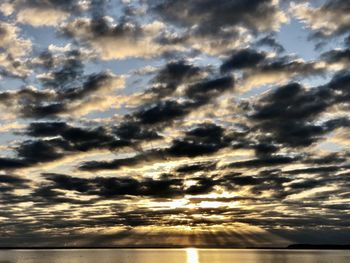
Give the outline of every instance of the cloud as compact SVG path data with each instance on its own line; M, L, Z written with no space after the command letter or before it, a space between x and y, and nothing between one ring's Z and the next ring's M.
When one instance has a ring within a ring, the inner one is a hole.
M273 166L287 164L291 163L299 159L287 156L280 156L276 155L278 156L263 157L258 159L255 159L244 161L235 162L227 165L227 168L256 168L269 166Z
M6 192L13 191L17 189L24 189L29 188L29 184L30 180L26 179L23 178L18 176L5 174L0 174L0 188L2 192Z
M243 26L257 32L274 30L278 29L280 25L286 21L286 17L282 10L278 7L278 1L251 1L248 3L245 1L229 1L213 2L206 0L196 0L187 5L181 1L149 1L150 10L158 14L164 20L180 26L189 27L196 25L194 32L198 34L214 36L225 32L225 29L236 26ZM268 17L264 14L270 13Z
M115 89L120 89L124 84L123 78L107 72L103 72L96 74L92 74L83 78L79 85L71 88L67 88L63 85L66 81L70 83L69 79L62 79L67 77L66 75L62 76L61 74L50 80L46 79L47 85L51 85L57 90L49 89L40 90L33 87L26 87L16 91L5 91L0 93L0 104L8 107L15 113L19 113L22 118L42 118L75 113L78 115L85 115L91 111L102 110L111 107L115 101L112 101L104 105L99 102L106 100L105 96ZM71 72L68 74L76 74Z
M234 85L234 81L233 77L229 76L225 77L220 77L215 79L211 79L200 82L190 86L185 90L185 94L191 99L195 100L200 104L209 102L212 98L214 98L220 95L224 92L228 90L233 89Z
M4 49L11 55L15 57L17 57L24 56L31 48L31 44L30 40L27 40L20 37L19 35L20 29L13 24L12 24L4 22L1 22L0 27L1 40L0 41L0 47Z
M29 86L9 91L4 91L0 93L0 103L7 107L12 113L21 115L24 118L39 118L52 117L69 113L74 113L78 115L85 115L92 111L104 110L111 107L117 103L117 95L110 94L124 87L124 76L118 76L109 71L96 73L84 74L84 65L82 61L89 58L89 54L84 49L72 49L70 45L56 51L52 45L50 49L43 52L34 60L30 63L32 68L36 70L45 70L45 73L37 74L36 77L40 82L41 85L37 85L38 87Z
M216 162L200 162L198 163L194 163L186 164L181 166L176 169L176 172L181 173L194 173L200 171L208 171L212 170L216 168Z
M1 21L0 24L0 47L2 51L0 55L0 76L11 77L24 78L29 75L31 71L26 65L24 56L31 52L32 46L32 42L28 39L21 37L20 33L20 29L14 24Z
M224 138L223 129L220 127L213 124L203 124L188 131L183 138L173 140L170 145L170 146L157 149L157 148L135 154L134 156L120 159L115 159L111 161L95 161L85 162L80 165L79 169L86 171L109 170L119 169L122 167L132 167L147 163L151 163L156 161L167 160L168 158L193 157L212 154L227 146L227 143Z
M18 159L14 158L8 158L0 157L0 165L1 169L15 169L27 167L28 165L25 160Z
M151 125L171 123L174 119L182 118L187 115L192 111L200 107L209 103L226 91L234 88L234 81L232 77L228 76L226 77L222 77L211 79L204 79L194 83L195 84L190 85L184 90L183 99L173 100L175 99L159 100L153 103L147 103L142 105L128 117L143 124L153 124ZM154 88L150 91L153 92Z
M334 49L321 54L321 59L325 60L324 61L330 65L330 68L334 68L337 70L342 70L347 68L350 63L350 49L346 48L347 49Z
M176 101L168 100L166 101L161 101L154 105L150 105L141 109L134 114L137 120L144 124L153 124L161 122L166 122L178 117L184 116L188 110L192 105L190 102L180 103Z
M16 122L13 122L9 123L3 123L0 129L0 133L5 133L7 132L19 130L25 127L26 125Z
M45 163L49 163L77 153L86 152L98 149L116 150L126 147L137 147L140 142L160 139L161 137L155 130L138 127L131 123L127 123L114 127L107 128L101 127L92 128L76 127L64 122L34 122L29 125L23 133L36 139L26 140L19 143L14 147L16 158L0 158L1 169L14 169L30 167Z
M281 25L287 21L286 15L279 7L278 1L251 1L248 3L245 1L229 1L213 2L205 0L197 0L185 5L182 1L148 1L148 10L153 13L165 23L184 30L184 32L176 33L164 35L162 43L183 43L208 54L217 55L234 48L238 48L247 44L251 38L251 34L263 32L269 32L277 30ZM265 13L271 14L266 18Z
M223 148L227 145L224 139L224 131L221 127L214 124L204 123L186 132L186 134L184 138L174 140L168 151L172 156L184 156L193 157L197 156L210 154L214 153Z
M151 95L153 99L160 99L171 95L178 89L180 85L192 83L201 79L205 73L205 70L192 64L182 60L172 61L168 63L162 68L161 68L157 74L152 80L153 86L149 89L146 90L145 95Z
M26 106L30 107L30 105L34 104L38 104L43 100L48 100L52 98L53 97L53 93L48 90L40 90L36 89L33 87L27 87L17 91L4 91L0 93L0 102L2 107L6 107L8 113L11 108L14 113L18 112L18 108L17 108L21 101L25 102L27 104L21 105L19 107L19 111L21 112Z
M110 170L113 170L118 169L122 167L126 167L135 166L156 160L161 160L164 156L164 155L163 151L159 150L151 150L149 151L143 152L135 155L131 157L123 158L119 159L115 159L111 161L95 161L83 162L79 167L80 170L87 171Z
M241 85L240 90L245 91L261 86L269 84L283 84L292 80L290 79L306 78L316 76L323 76L327 70L325 63L313 61L306 61L288 56L274 56L270 54L252 49L241 49L237 50L234 50L231 56L224 60L220 68L221 72L225 73L235 71L242 71L242 77L238 80Z
M271 48L277 52L280 53L285 52L285 48L279 43L277 41L273 35L274 34L270 34L260 39L255 42L255 46L259 47L262 46L266 46Z
M308 3L295 4L291 4L290 13L291 13L303 22L313 31L312 35L317 38L327 38L341 35L348 32L350 24L350 20L347 11L349 7L349 3L346 1L337 0L333 1L326 1L322 6L318 7L313 7Z
M30 8L26 8L21 10L17 13L17 18L18 22L26 24L29 24L36 27L43 26L55 26L66 20L69 15L69 14L63 11L54 9L31 8Z
M1 10L4 14L8 16L14 13L16 14L17 21L21 23L28 24L35 27L44 26L56 26L68 18L71 14L78 13L85 8L82 1L57 1L53 0L45 1L41 1L31 0L27 1L23 0L19 0L11 1L5 0L1 6Z
M119 178L113 177L107 178L99 177L88 179L81 178L58 174L44 174L47 180L52 181L51 189L57 189L75 191L88 195L95 195L103 197L128 196L147 196L157 198L168 198L184 195L182 180L169 178L152 179L150 178L142 180L137 180L133 178Z
M350 144L350 138L348 134L349 130L348 127L342 127L335 130L333 135L331 136L330 141L346 146Z
M130 122L124 122L118 126L113 128L113 133L119 137L120 138L126 140L131 140L138 141L149 140L160 139L161 137L157 132L157 131L151 128L145 128L136 123Z
M344 125L348 125L346 118L340 118L326 121L322 123L316 123L317 118L330 107L343 101L345 94L340 95L343 90L344 85L347 80L347 74L342 75L336 75L326 86L322 86L311 89L306 89L296 83L292 83L281 87L271 92L264 97L256 104L255 111L251 117L260 123L256 128L272 134L272 138L278 142L295 147L300 146L308 146L320 139L322 135ZM339 96L333 90L339 90ZM289 120L288 123L284 122L285 118Z
M252 33L248 29L241 27L233 27L228 29L216 36L210 38L210 35L202 34L200 32L196 32L194 28L189 28L184 32L179 33L178 31L174 33L165 31L160 36L156 38L156 42L170 50L164 54L166 56L168 53L171 57L172 52L176 54L176 49L178 51L185 51L187 47L192 49L188 50L193 52L188 55L194 54L193 55L204 53L203 54L214 56L220 56L230 50L243 47L249 45L253 38Z
M65 25L63 29L66 35L88 43L100 54L103 60L120 59L135 57L148 58L158 56L168 50L154 41L157 37L164 29L164 24L158 21L147 24L141 25L131 21L124 21L114 22L110 17L100 17L95 19L79 18Z
M224 62L221 66L221 71L226 72L230 70L237 70L247 68L251 68L256 66L265 59L266 55L263 53L261 53L251 49L243 49L233 53L229 59Z

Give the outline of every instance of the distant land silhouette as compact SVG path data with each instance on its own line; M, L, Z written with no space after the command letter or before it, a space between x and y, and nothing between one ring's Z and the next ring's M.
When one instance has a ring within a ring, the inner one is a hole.
M345 245L327 244L292 244L287 247L287 249L335 249L346 250L350 249L350 245Z

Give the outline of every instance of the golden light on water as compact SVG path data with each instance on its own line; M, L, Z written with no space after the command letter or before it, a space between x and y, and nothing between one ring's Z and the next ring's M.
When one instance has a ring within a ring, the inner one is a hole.
M186 252L187 263L200 263L199 259L198 250L195 248L188 248L187 247Z

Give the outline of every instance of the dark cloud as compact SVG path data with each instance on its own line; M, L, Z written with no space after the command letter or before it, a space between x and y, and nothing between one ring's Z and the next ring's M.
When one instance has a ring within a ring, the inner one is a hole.
M316 167L312 167L297 169L289 171L285 171L285 173L290 174L321 174L325 173L329 174L330 173L334 173L342 169L346 168L347 167L339 166L320 166Z
M279 43L277 41L274 36L270 34L258 40L255 44L258 47L262 46L266 46L271 48L276 51L276 52L281 53L285 51L285 48Z
M221 127L214 124L205 123L187 131L184 137L180 139L174 139L169 147L160 149L154 149L138 153L132 157L117 159L110 161L98 161L84 162L80 167L81 170L93 171L107 169L117 169L124 167L136 166L144 163L167 159L168 158L174 158L186 156L187 157L193 157L203 155L212 154L225 147L229 144L224 139L223 130Z
M348 47L350 47L350 35L348 35L344 40L344 44Z
M284 174L278 169L267 169L263 170L256 174L244 174L232 172L224 174L214 182L219 185L230 191L239 191L243 187L250 192L249 196L261 196L265 192L269 192L269 198L261 202L266 203L272 202L286 198L291 193L286 190L285 184L289 183L293 181L289 176ZM248 201L249 199L242 197L240 201ZM254 203L258 202L255 199ZM259 168L256 165L255 168Z
M80 27L86 28L89 32L88 31L89 38L96 38L105 36L116 37L121 37L126 36L131 37L135 40L140 37L143 33L140 25L136 24L131 25L131 24L127 23L132 21L125 21L121 20L116 26L112 26L106 18L98 16L90 20L77 20L75 26ZM74 36L75 32L74 32L77 28L72 27L68 27L64 28L66 34Z
M136 156L121 159L117 159L110 161L94 161L84 162L84 163L80 165L79 169L89 171L101 170L106 169L118 169L122 167L135 166L140 164L157 160L164 158L164 152L160 150L152 150L150 151L141 153L134 155Z
M47 68L45 69L51 70L47 76L41 78L41 80L45 86L51 87L54 89L64 91L64 90L73 89L82 78L84 72L84 68L82 60L82 56L78 49L65 52L65 59L60 63L55 64L52 52L48 51L41 53L39 57L40 61L37 66L43 66Z
M233 88L234 84L234 81L232 77L220 77L222 78L218 78L205 81L189 86L186 91L186 94L189 98L194 99L201 101L208 101L210 97L214 97L231 88Z
M48 89L42 90L30 88L25 88L12 92L7 91L0 93L0 103L10 108L14 108L13 111L19 111L21 117L28 118L41 118L54 117L60 114L72 112L74 103L80 101L78 108L83 106L89 103L88 97L94 93L98 92L102 89L110 87L113 83L114 76L108 73L103 72L96 74L92 74L82 77L82 81L78 80L79 85L74 85L75 84L67 75L63 76L60 75L50 80L50 84L46 83L49 86L53 85L55 89ZM68 87L64 85L66 81L68 86L72 85L75 87ZM13 107L18 104L20 107ZM74 77L76 73L71 73ZM67 74L71 74L70 70Z
M243 26L255 32L260 31L269 31L276 27L278 27L281 22L281 12L278 6L269 0L259 1L226 1L214 2L207 0L197 0L187 4L181 1L149 1L150 9L152 11L159 15L165 21L184 27L190 27L194 25L198 25L195 30L196 34L215 36L223 32L225 27L239 26ZM267 18L266 13L270 14Z
M318 185L318 181L316 180L311 180L313 179L299 182L295 182L288 185L288 187L292 188L293 189L301 189L306 190L304 189L309 189L313 188Z
M88 195L95 195L103 197L124 196L147 196L157 198L170 198L184 195L185 193L182 179L164 177L157 179L146 178L142 180L138 180L133 178L102 177L98 177L87 179L58 174L44 174L47 180L52 181L51 189L57 189L75 191ZM204 178L200 183L202 188L205 180ZM187 189L186 193L191 190ZM207 192L211 190L207 188ZM200 190L199 192L193 194L199 194Z
M17 147L18 156L26 160L28 163L35 164L43 162L48 162L56 160L61 158L65 155L63 149L69 151L71 149L69 144L65 141L61 139L48 139L46 140L34 140L26 141L22 142L18 148Z
M160 70L153 80L153 83L157 85L148 90L147 93L153 93L157 98L161 98L170 95L177 89L179 84L186 83L201 76L202 70L198 67L181 60L177 61L169 62L165 67Z
M255 69L254 73L265 74L279 74L283 73L291 76L300 76L309 77L315 75L322 75L326 72L324 68L318 66L316 62L312 61L305 61L286 56L281 56L283 57L279 57L266 60L265 63L262 63L261 66Z
M0 188L1 192L14 191L12 190L19 189L24 189L29 188L29 184L30 180L17 176L5 174L0 174Z
M15 158L5 158L1 157L0 160L0 168L3 169L16 169L26 167L28 164L26 160L19 159Z
M34 189L34 190L31 194L31 198L27 200L30 201L34 201L36 204L44 206L49 207L53 205L65 203L80 205L86 205L90 203L90 201L85 201L80 199L67 197L66 196L65 194L55 189L54 188L53 186L49 185L43 185ZM64 220L66 218L62 218L60 219L64 219L59 223L65 225Z
M343 103L348 95L344 87L348 81L349 76L346 72L342 74L338 74L330 81L328 85L307 89L296 83L292 83L278 88L265 96L255 105L255 110L251 118L259 122L256 128L266 131L271 132L275 141L279 143L284 143L291 146L307 146L321 138L321 136L337 128L344 126L348 127L348 120L342 117L326 121L320 124L314 123L318 116L327 110L332 105ZM333 90L338 90L342 95L338 94ZM289 122L285 122L286 118Z
M133 124L127 123L114 129L112 128L108 129L103 127L90 128L76 127L70 125L64 122L36 122L29 125L25 134L35 137L39 137L41 139L33 139L20 142L15 148L17 158L0 158L1 168L6 169L14 169L27 167L38 164L57 160L74 153L89 151L95 149L106 149L113 150L120 149L124 147L137 147L138 143L147 140L153 140L161 138L156 131L144 129L140 127L136 128Z
M197 138L202 138L208 141L219 141L223 135L224 131L222 127L212 123L203 123L186 132L186 136L190 138L192 137Z
M0 102L4 105L10 107L14 104L26 104L24 105L38 104L42 101L44 100L48 100L52 98L52 94L48 91L43 91L29 88L25 88L18 91L11 92L9 91L5 91L0 93Z
M348 86L350 79L350 72L348 71L340 71L335 74L331 80L327 85L327 87L331 89L339 92L339 94L334 94L335 99L335 103L342 102L347 102L349 94L350 93L346 87Z
M233 77L227 76L228 77L223 77L209 80L200 82L190 86L186 89L185 93L189 98L194 100L198 102L200 104L208 103L211 99L216 97L226 91L230 89L233 89L234 85L234 81Z
M294 162L298 160L299 159L295 157L283 156L271 156L269 157L263 157L258 159L254 159L245 161L240 161L231 163L225 166L227 168L256 168L270 166L274 166L278 165L289 164Z
M187 114L188 110L191 106L190 102L179 103L179 102L171 100L161 101L154 105L150 105L143 108L138 111L134 114L138 121L144 124L154 124L162 122L167 122L171 121L176 118L181 117Z
M133 144L132 139L157 139L159 137L155 131L141 131L141 129L135 130L134 126L126 124L118 128L115 133L119 138L115 137L107 128L102 127L90 128L74 127L64 122L36 122L29 125L27 132L27 134L36 137L54 137L59 136L70 146L65 148L68 149L78 151L88 151L88 150L100 148L112 149L125 146L129 146Z
M223 128L214 124L204 123L186 132L186 136L184 138L175 140L167 151L172 156L186 156L193 157L207 154L211 154L216 152L227 145L224 139L223 132Z
M266 54L257 51L252 49L243 49L235 52L222 64L220 68L222 72L226 72L232 70L237 70L247 68L253 68L255 67L266 58Z
M52 69L55 65L55 60L54 55L51 51L47 50L45 50L40 53L37 58L37 63L32 63L40 68L41 67L44 69Z
M27 131L28 135L35 137L44 137L55 136L59 135L70 127L69 126L68 124L64 122L36 122L30 124Z
M124 122L118 126L113 128L113 133L123 140L131 140L138 141L160 139L161 137L156 130L155 130L151 128L146 128L141 126L137 123L133 122Z
M143 124L164 124L172 122L174 119L181 118L185 116L192 111L208 103L220 95L234 86L234 81L232 77L223 77L209 80L204 80L192 85L188 86L185 91L186 99L182 101L172 100L161 100L154 103L143 105L130 116L130 118L135 118L139 122Z
M196 180L196 184L192 185L185 190L187 195L188 194L193 195L206 194L212 191L215 185L215 181L210 178L202 177L200 177L195 179Z
M25 106L22 110L23 117L28 118L39 118L52 117L58 115L58 114L68 112L68 108L67 107L64 103L54 102L48 105L32 105L30 104Z
M63 51L53 51L49 49L44 51L39 54L38 58L30 62L31 68L38 74L37 78L39 82L37 88L29 87L23 87L12 92L7 91L0 93L0 104L6 105L16 113L18 112L22 118L49 118L56 117L62 114L68 114L98 102L102 100L101 96L107 92L111 92L121 86L120 77L115 75L110 72L104 71L97 73L93 73L85 74L85 60L88 59L86 52L78 48L70 48ZM18 103L19 107L15 107Z
M346 161L347 159L345 155L340 153L331 153L324 156L311 156L311 157L304 160L305 163L320 165L321 164L333 164L342 163Z
M186 164L181 166L177 168L176 167L176 172L181 173L194 173L200 171L208 171L215 170L216 166L216 162L198 162L200 163L196 163Z
M246 48L244 49L237 49L227 58L223 62L220 68L222 73L227 73L231 71L241 71L241 81L248 86L244 89L249 89L263 85L277 82L286 81L298 80L302 78L307 78L315 76L325 76L326 68L315 61L305 61L294 56L269 56L266 52L251 48Z
M346 64L350 63L350 49L336 49L324 53L320 56L329 63L342 63Z
M109 148L111 149L119 147L126 146L130 145L130 142L124 140L120 140L110 135L104 128L100 127L99 128L93 129L71 128L64 131L61 135L64 139L74 145L77 150L84 151L96 148Z
M101 73L88 75L81 86L81 87L74 89L69 89L62 92L59 92L59 98L62 97L62 99L74 100L81 99L91 94L92 93L96 92L108 85L108 81L110 81L112 77L109 73L103 72Z
M182 60L178 61L169 62L164 68L163 68L159 71L155 79L156 82L164 83L181 82L192 78L196 76L200 73L200 68Z
M234 173L233 174L229 174L224 176L221 180L223 184L227 187L241 186L252 185L256 185L262 182L261 181L259 178L258 178L251 176L241 176Z
M169 151L170 155L179 157L181 156L185 156L192 157L211 154L216 152L222 147L220 143L208 143L199 141L183 140L175 140L171 146L168 151Z

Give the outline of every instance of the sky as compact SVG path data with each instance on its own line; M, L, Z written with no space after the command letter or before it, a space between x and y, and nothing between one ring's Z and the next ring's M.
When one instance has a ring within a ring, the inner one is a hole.
M350 70L350 1L338 0L291 1L279 0L115 0L2 0L0 7L0 246L197 246L220 247L283 246L295 243L350 243L350 135Z

